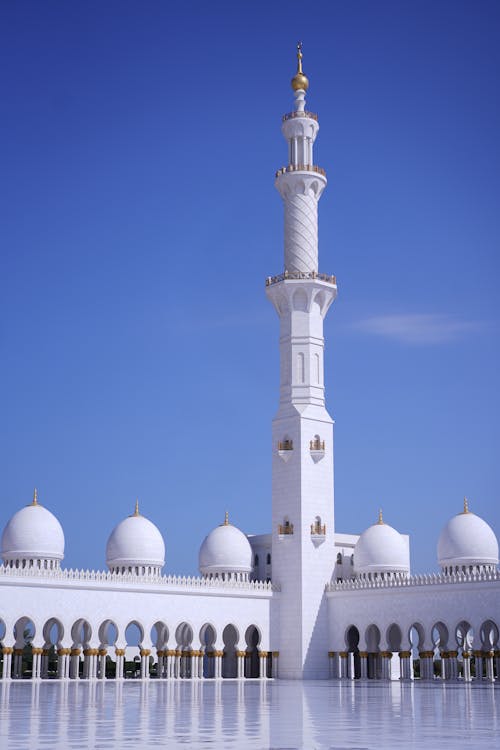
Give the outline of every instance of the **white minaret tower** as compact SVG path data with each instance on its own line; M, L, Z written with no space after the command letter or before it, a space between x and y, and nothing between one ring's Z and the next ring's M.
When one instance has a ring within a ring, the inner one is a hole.
M294 111L283 117L282 132L288 143L288 165L277 172L275 184L283 199L285 212L284 273L266 280L266 292L280 318L280 406L273 421L272 508L272 579L282 587L278 605L273 615L273 639L279 652L279 674L281 678L304 679L326 678L328 674L327 610L324 589L334 570L333 421L326 410L324 396L323 356L324 352L323 320L337 293L336 277L318 273L318 239L317 204L327 182L324 170L314 165L313 145L319 129L316 115L305 110L305 96L309 83L302 70L302 48L298 44L298 70L292 81L295 98Z

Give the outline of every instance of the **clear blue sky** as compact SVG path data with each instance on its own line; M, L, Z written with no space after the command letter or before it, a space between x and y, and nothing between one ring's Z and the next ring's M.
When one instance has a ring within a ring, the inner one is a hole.
M278 402L278 320L264 293L264 277L282 271L282 204L273 184L275 170L286 162L286 146L280 131L281 114L291 110L295 41L304 40L304 68L311 81L307 104L321 119L315 160L328 171L329 183L320 203L320 270L337 274L340 294L325 323L328 408L336 421L336 530L359 533L374 521L381 505L387 522L411 535L414 571L435 570L439 529L462 505L462 497L500 533L499 382L500 101L500 4L486 1L352 2L80 2L1 2L0 187L1 525L39 489L40 501L58 516L66 533L66 565L103 568L106 539L114 525L133 510L135 499L166 536L168 572L195 573L199 544L228 508L233 522L249 533L270 531L271 445L270 424Z

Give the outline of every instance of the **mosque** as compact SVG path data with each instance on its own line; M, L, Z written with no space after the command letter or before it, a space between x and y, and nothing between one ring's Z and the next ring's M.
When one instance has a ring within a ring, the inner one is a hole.
M409 540L381 517L359 536L334 531L333 421L325 407L323 364L323 321L338 292L335 276L318 271L318 203L327 183L325 171L314 164L313 149L319 128L317 116L304 107L309 82L302 69L302 52L299 44L297 71L292 80L294 108L282 118L282 132L288 144L288 164L276 172L275 184L284 202L284 273L266 278L266 293L280 320L280 403L272 424L272 523L269 535L247 535L230 523L228 516L206 536L199 550L199 577L164 576L165 546L161 531L138 508L111 531L106 547L106 570L73 570L62 567L66 539L58 519L36 497L6 522L1 539L0 608L1 679L119 680L125 678L173 680L234 679L289 679L493 681L500 679L500 581L497 538L489 525L465 505L443 528L436 547L440 572L412 577L409 562Z

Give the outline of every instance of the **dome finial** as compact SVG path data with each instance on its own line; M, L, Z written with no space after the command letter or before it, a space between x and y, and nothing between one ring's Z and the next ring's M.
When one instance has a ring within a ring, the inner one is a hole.
M38 505L38 498L37 489L35 486L34 490L32 504L34 506Z
M136 517L140 515L139 510L139 502L137 498L136 500L134 514L132 514Z
M302 43L300 40L297 44L297 71L291 82L292 89L296 91L300 90L307 91L309 84L309 82L302 69L302 60L303 56L302 51Z
M227 510L226 509L225 514L224 524L225 526L229 525L229 514Z
M378 515L378 522L376 522L380 525L384 525L382 509L380 507Z
M467 497L464 496L464 508L463 513L465 514L469 513L468 501Z

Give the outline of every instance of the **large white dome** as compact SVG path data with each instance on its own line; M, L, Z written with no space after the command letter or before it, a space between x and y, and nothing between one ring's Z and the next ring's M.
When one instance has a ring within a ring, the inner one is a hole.
M134 514L124 519L113 529L108 540L106 550L106 563L111 570L116 572L159 573L165 562L165 546L163 538L159 530L151 521L140 514L137 505Z
M65 540L63 530L57 518L48 510L38 503L36 491L32 503L16 512L4 528L1 543L1 554L5 564L11 564L17 561L27 561L29 566L31 561L43 560L55 562L57 567L59 563L64 557Z
M360 536L354 548L354 571L361 576L365 576L376 573L396 573L404 575L409 574L409 550L405 538L394 528L383 522L380 512L379 521L364 531Z
M443 568L452 568L468 566L497 566L499 559L499 551L497 538L489 525L481 518L468 510L467 501L464 501L464 511L451 518L443 529L439 537L437 550L439 565Z
M250 544L244 533L229 522L226 514L225 522L211 531L205 538L200 548L199 555L199 568L202 575L210 577L228 576L246 579L252 568L252 552Z

